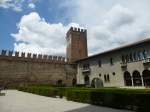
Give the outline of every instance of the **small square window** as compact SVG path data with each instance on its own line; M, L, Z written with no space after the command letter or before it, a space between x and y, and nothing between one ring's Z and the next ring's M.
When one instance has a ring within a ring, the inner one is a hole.
M98 61L98 66L101 67L101 60Z
M99 77L101 77L101 74L99 74Z
M115 72L112 73L115 77L116 73Z
M110 58L110 64L113 65L114 63L113 62L113 58Z
M108 76L104 75L104 81L107 82L107 77Z

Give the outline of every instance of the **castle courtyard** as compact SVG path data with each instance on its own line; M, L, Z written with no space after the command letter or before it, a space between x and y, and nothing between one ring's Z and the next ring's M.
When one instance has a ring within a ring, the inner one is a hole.
M121 110L109 108L97 106L95 106L87 104L80 103L69 101L65 100L67 99L54 98L42 96L37 95L29 93L27 93L15 90L4 90L6 91L2 91L2 93L6 93L5 96L0 96L0 112L130 112L132 111L125 110Z

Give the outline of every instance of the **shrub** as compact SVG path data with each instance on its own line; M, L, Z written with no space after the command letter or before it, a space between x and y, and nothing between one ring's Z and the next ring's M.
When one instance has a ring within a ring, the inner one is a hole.
M86 87L86 85L84 84L76 84L75 87Z
M106 106L115 108L128 109L132 110L136 110L139 112L149 112L150 110L149 103L150 105L150 90L143 90L139 89L139 90L126 89L108 88L102 88L98 89L90 88L83 88L77 87L79 88L73 87L68 88L66 87L55 87L37 86L29 86L25 87L20 87L19 90L23 91L37 94L41 95L54 97L58 96L63 97L64 95L67 99L68 100L79 102L88 103L96 105Z
M22 91L36 94L45 96L56 97L57 94L58 96L58 90L56 88L48 87L36 87L33 86L29 87L22 87L18 88L18 90Z
M148 108L150 111L149 103L150 105L150 95L148 91L136 90L131 90L113 89L85 89L81 90L72 90L68 91L67 98L69 100L80 102L93 104L96 105L101 105L110 107L117 108L127 109L136 110L140 112L148 112Z

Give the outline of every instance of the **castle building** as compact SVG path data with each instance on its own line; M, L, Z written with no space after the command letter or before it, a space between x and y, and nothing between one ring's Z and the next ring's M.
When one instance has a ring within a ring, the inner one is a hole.
M150 39L146 39L141 41L140 41L127 45L123 46L107 51L78 60L77 61L77 83L80 84L84 84L88 86L99 87L103 87L101 86L108 87L150 87Z
M96 55L88 56L87 43L87 31L84 29L75 28L71 27L67 33L66 36L67 45L66 50L66 58L61 56L55 56L38 54L24 53L15 52L3 50L0 55L0 86L6 86L30 84L47 84L56 85L63 84L67 86L71 86L75 84L83 84L87 86L98 87L150 87L150 39L147 39L114 49L97 54Z

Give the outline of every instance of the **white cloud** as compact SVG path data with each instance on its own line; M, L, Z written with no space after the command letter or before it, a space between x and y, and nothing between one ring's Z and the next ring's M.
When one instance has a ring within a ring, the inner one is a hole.
M105 24L108 26L114 28L112 29L116 28L119 29L121 27L125 25L129 25L130 23L134 22L135 16L132 12L132 11L127 8L125 8L120 5L114 5L116 6L112 7L112 9L106 13L104 23Z
M29 3L28 6L29 8L34 9L36 7L34 3Z
M110 0L109 2L105 0L89 0L87 3L87 0L70 0L72 1L67 1L60 7L68 7L68 14L71 20L87 28L88 38L88 46L89 54L93 54L98 53L105 50L111 49L115 47L142 39L147 38L150 34L150 23L149 25L150 14L148 10L150 10L149 4L149 0L143 0L145 1L137 0L130 0L122 1ZM65 34L71 25L63 25L62 23L54 24L48 23L36 13L31 13L22 17L20 22L18 25L19 32L16 34L12 34L16 41L15 46L15 50L23 51L38 52L52 54L65 54ZM78 26L80 25L75 24Z
M22 11L22 3L25 1L23 0L0 0L0 7L7 9L9 8L13 9L13 10L18 12Z
M73 15L71 16L72 20L78 23L83 25L87 28L88 38L88 42L89 54L93 54L98 53L105 50L111 49L115 47L121 46L122 44L126 44L132 42L137 41L144 38L148 38L150 34L150 23L149 25L150 14L148 10L150 10L149 4L149 0L142 0L144 1L138 0L128 0L124 1L114 0L109 0L109 2L105 0L89 0L88 2L85 0L74 0L76 1L66 2L66 7L69 7L73 9L69 11L71 15L72 12Z
M52 24L48 23L35 12L33 12L31 13L23 16L17 26L18 26L19 32L15 34L10 34L15 38L16 42L14 45L14 50L19 51L31 52L36 53L61 55L65 55L66 44L65 43L65 37L66 33L71 26L74 26L79 27L79 25L74 23L71 23L65 26L61 23L56 24Z
M36 0L0 0L0 8L9 9L11 9L17 12L21 12L23 9L23 8L27 2L29 8L34 9L36 7L34 3L38 1Z

